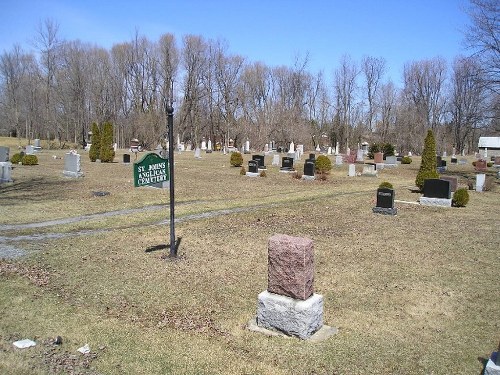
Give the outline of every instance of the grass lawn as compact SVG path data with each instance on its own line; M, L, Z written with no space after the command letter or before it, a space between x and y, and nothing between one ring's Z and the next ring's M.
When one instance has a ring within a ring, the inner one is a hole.
M0 185L0 248L11 246L25 251L24 257L0 259L0 374L418 374L480 374L489 355L497 349L500 338L500 232L500 188L496 179L490 192L470 192L470 202L465 208L426 207L415 204L421 195L412 191L420 161L380 171L379 177L347 177L348 165L334 166L326 181L300 181L270 165L272 158L266 156L267 177L252 178L240 175L240 170L229 166L229 155L205 154L197 161L192 152L175 153L176 236L181 239L177 261L165 259L168 249L156 250L169 242L169 193L167 189L134 188L132 166L121 163L124 150L119 150L113 164L91 163L86 152L81 151L84 178L74 179L62 175L64 150L42 150L37 166L15 165L12 174L14 182ZM315 292L324 295L324 323L338 328L338 334L315 344L294 338L269 337L245 329L247 322L256 315L257 295L267 287L267 240L276 233L307 237L315 242ZM394 184L398 216L372 214L377 186L384 180ZM449 165L447 174L458 176L460 187L475 179L470 157L467 165ZM38 346L20 351L11 343L26 337L36 341ZM11 146L11 156L20 142L16 139L0 138L0 145ZM76 350L88 343L92 353L83 356ZM52 339L61 335L62 345L52 345ZM488 175L495 176L496 170L489 168ZM111 194L95 196L100 190ZM244 155L245 165L252 155Z

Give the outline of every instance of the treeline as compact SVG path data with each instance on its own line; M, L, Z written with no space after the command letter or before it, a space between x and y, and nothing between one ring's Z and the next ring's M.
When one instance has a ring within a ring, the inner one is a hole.
M166 104L170 99L173 86L175 140L178 133L181 141L199 144L203 137L224 145L231 137L238 146L248 139L252 147L262 148L264 144L274 140L277 145L286 145L291 141L315 148L317 143L334 145L339 141L342 151L363 141L395 144L397 151L420 152L426 130L434 130L438 150L475 151L479 135L499 133L500 98L498 88L498 59L492 63L497 72L485 69L484 53L471 57L458 57L450 64L439 57L406 63L400 87L385 79L386 62L383 58L367 57L355 62L347 54L339 62L329 82L322 73L309 73L307 58L297 59L292 66L271 67L259 62L246 61L242 56L229 54L225 42L209 40L197 35L186 35L177 40L173 34L165 34L155 42L137 34L132 41L114 45L110 50L77 41L59 40L58 24L48 19L38 28L33 51L27 52L17 45L0 55L0 134L81 143L88 135L92 122L114 124L114 138L119 147L128 147L131 139L138 138L146 148L156 146L166 135Z

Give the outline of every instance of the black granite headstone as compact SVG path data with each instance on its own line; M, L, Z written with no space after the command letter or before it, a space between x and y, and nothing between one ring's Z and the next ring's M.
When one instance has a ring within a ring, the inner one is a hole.
M252 160L254 160L258 162L258 167L262 169L264 169L266 168L264 164L264 155L253 155L252 158Z
M431 198L450 199L451 193L450 181L443 180L437 179L424 179L424 185L423 189L424 197Z
M376 213L387 215L397 215L397 208L394 207L394 201L395 193L393 189L385 188L379 188L377 191L377 201L376 206L371 210Z
M315 154L314 153L310 153L309 156L309 160L313 160L314 162L315 158Z
M315 176L315 164L314 160L311 160L309 159L305 161L304 166L304 175L309 176Z
M451 160L451 164L457 164L457 158L452 157Z
M123 163L130 163L130 155L128 154L124 154L123 157Z
M282 160L282 164L281 169L286 170L292 170L293 168L293 158L287 157L283 157Z
M258 173L258 162L255 160L251 160L249 161L248 162L248 171L251 173Z

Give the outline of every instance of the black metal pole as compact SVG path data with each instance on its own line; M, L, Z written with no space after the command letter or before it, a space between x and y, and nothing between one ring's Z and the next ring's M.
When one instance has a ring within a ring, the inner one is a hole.
M177 250L175 240L175 225L174 202L174 165L173 124L173 114L174 110L172 101L166 105L167 119L167 126L169 147L168 151L169 169L170 174L169 179L170 201L170 257L177 257Z

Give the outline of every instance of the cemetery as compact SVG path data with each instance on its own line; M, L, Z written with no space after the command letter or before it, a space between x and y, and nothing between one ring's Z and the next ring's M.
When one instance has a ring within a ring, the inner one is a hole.
M177 259L168 257L169 231L169 187L134 186L134 181L168 177L148 165L134 179L134 166L147 152L127 149L117 149L112 163L92 162L86 149L46 150L43 140L36 145L36 166L10 161L19 152L16 138L0 138L4 179L0 184L0 297L3 308L0 326L0 373L70 373L62 367L70 362L74 373L88 374L352 374L479 374L488 366L497 366L489 359L499 344L500 279L499 262L500 183L495 166L475 169L476 155L462 156L463 164L442 156L447 166L424 182L420 191L415 185L422 157L414 154L407 165L396 158L369 158L353 149L354 163L331 152L294 148L294 153L257 149L244 143L240 155L220 151L206 152L207 144L175 153ZM462 208L453 204L454 192L465 189L468 199ZM331 163L318 179L318 156L326 157ZM12 343L28 338L37 344L27 349L16 349ZM242 167L255 176L265 168L266 178L249 178L239 173ZM324 328L331 331L319 341L313 337ZM77 352L88 344L88 354Z

